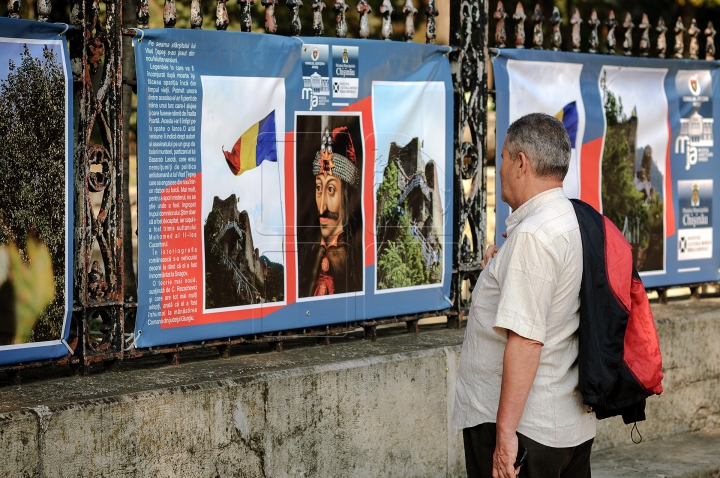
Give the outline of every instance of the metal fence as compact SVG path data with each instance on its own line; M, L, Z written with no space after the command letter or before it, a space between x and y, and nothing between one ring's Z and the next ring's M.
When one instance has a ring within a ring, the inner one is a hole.
M639 24L635 24L631 12L626 12L622 24L618 22L614 10L610 10L607 19L600 19L595 8L590 11L588 20L584 21L578 8L574 9L569 21L571 29L570 42L564 41L562 34L563 20L558 7L554 7L548 18L537 4L528 20L522 3L518 2L511 18L506 11L502 1L498 1L493 16L495 23L495 48L509 48L506 22L512 22L514 35L512 46L519 48L548 49L558 51L564 48L574 52L603 53L612 55L621 53L626 56L701 59L701 43L704 43L703 53L706 60L714 60L716 51L714 41L716 32L711 20L703 31L693 17L687 29L680 16L670 31L663 18L659 16L655 26L651 25L647 14L643 13ZM532 37L530 42L526 37L526 20L532 21ZM667 34L674 35L673 51L668 51ZM551 33L549 39L545 38L543 31L549 22L551 26ZM585 22L587 39L583 42L581 26ZM655 48L651 44L651 34L655 39ZM617 42L622 32L622 43ZM705 42L701 42L701 33ZM604 43L600 40L604 35ZM636 26L640 33L635 31Z
M19 371L51 365L69 365L80 368L86 373L96 364L111 366L119 361L154 354L163 354L173 363L178 363L181 351L202 348L216 348L221 357L228 357L232 345L265 343L280 351L283 341L301 337L314 338L328 345L330 336L364 327L366 338L375 340L377 325L405 322L409 331L418 332L418 319L446 314L449 327L459 327L467 302L460 297L463 282L476 276L480 269L476 251L483 250L485 223L485 134L487 30L487 5L476 0L451 0L450 43L455 47L452 55L455 104L455 191L466 191L455 196L452 297L454 305L451 309L407 316L339 323L333 326L310 328L137 350L132 344L137 294L132 258L132 233L128 188L129 160L128 146L129 118L135 85L132 51L126 38L135 34L133 27L148 28L150 17L149 0L139 0L133 16L132 1L71 0L67 22L75 28L68 34L73 80L75 85L74 162L75 238L73 315L69 342L75 353L61 359L0 367L0 371L16 378ZM378 12L381 16L380 38L389 41L393 33L392 21L400 12L404 18L402 41L412 41L415 36L415 20L418 10L410 0L397 13L390 0L384 0ZM319 0L312 0L312 35L319 36L328 33L340 37L348 36L348 4L343 0L334 3L335 30L324 33L323 14L326 5ZM359 0L357 7L357 38L369 38L373 10L366 0ZM429 0L424 10L426 43L435 43L438 10L434 0ZM299 10L302 0L285 0L290 12L286 30L295 37L304 31ZM272 34L279 30L275 12L277 0L260 0L265 14L265 33ZM252 0L238 0L240 29L248 33L252 28ZM173 28L178 20L176 0L165 0L162 19L165 28ZM217 0L215 24L218 30L227 30L230 20L225 0ZM192 0L190 7L190 27L197 30L203 26L203 6L199 0ZM50 0L38 0L37 21L49 21L52 7ZM8 16L20 19L21 0L8 0ZM465 234L472 238L473 248L456 246ZM468 128L472 141L463 142L463 133Z
M136 286L132 258L132 232L127 182L129 172L128 149L129 116L133 97L133 60L127 37L135 34L133 27L147 28L150 20L149 0L139 0L135 11L134 1L71 0L68 21L75 29L68 34L75 91L74 158L75 166L74 189L75 213L74 302L70 344L75 353L58 360L0 367L0 371L14 376L20 370L51 365L72 365L87 371L94 365L162 353L176 364L182 351L201 348L216 348L221 357L227 357L231 346L250 343L266 343L279 350L285 340L306 337L329 343L330 336L364 327L366 338L375 339L378 324L405 322L409 331L417 332L419 318L446 314L449 327L459 327L469 305L469 292L479 273L486 232L487 98L494 92L487 88L487 66L489 26L488 3L478 0L450 0L450 42L454 90L454 188L452 309L420 314L302 329L145 349L130 347L136 308ZM537 6L531 15L532 39L526 39L527 17L520 2L511 18L499 0L493 14L495 48L545 48L600 53L683 58L715 58L714 29L711 22L702 31L694 20L687 29L679 19L673 28L675 36L672 51L667 48L668 28L661 17L654 28L644 13L637 26L628 12L620 25L611 11L604 23L593 9L585 22L576 8L570 19L570 41L562 41L562 18L558 9L545 13ZM285 0L290 13L285 26L279 30L275 12L277 0L261 0L266 35L285 30L294 36L302 34L348 36L348 22L357 26L357 38L369 38L371 22L381 16L380 38L388 41L393 33L392 19L404 16L401 40L412 41L415 37L416 6L409 0L400 9L385 0L376 13L365 0L359 0L354 9L343 0L336 0L332 8L335 19L335 31L324 31L323 20L327 6L321 0L311 0L312 25L303 25L299 11L302 0ZM438 10L434 0L429 0L424 10L426 43L435 43ZM238 0L240 30L252 31L252 0ZM216 0L215 26L219 30L226 30L231 22L225 0ZM164 0L163 23L166 28L174 28L178 20L176 0ZM199 29L204 24L201 0L191 0L189 27ZM50 0L37 0L37 21L49 21L52 6ZM20 18L21 0L8 0L8 17ZM93 206L92 196L100 195L99 208ZM512 26L514 40L508 42L508 28ZM587 39L583 40L580 27L583 23ZM93 259L93 251L99 251L100 260ZM698 285L692 286L693 295L698 295ZM656 47L650 45L651 30ZM666 291L659 291L662 302ZM623 42L618 44L619 31ZM544 31L551 32L546 40Z
M686 27L682 17L678 17L673 27L669 29L662 15L658 17L654 26L650 22L647 13L642 13L638 25L630 12L625 12L623 24L618 23L614 10L610 10L606 18L600 18L595 8L586 13L587 20L583 20L580 9L574 7L568 25L563 25L563 20L558 7L554 7L548 18L537 3L529 18L522 3L518 2L511 17L506 11L502 1L497 1L491 20L494 25L494 45L487 51L492 55L502 48L526 48L599 54L682 59L696 59L715 60L716 49L714 41L716 33L713 23L709 20L704 31L693 17L690 21L690 25ZM698 298L705 284L687 284L692 298ZM668 299L668 288L656 288L659 303L667 304ZM532 37L528 39L526 33L530 28L526 21L532 22ZM672 51L668 49L668 35L673 35ZM571 34L564 40L562 31L568 31L568 26ZM512 27L513 38L508 40L508 33ZM549 39L545 37L544 31L550 31ZM488 93L495 94L491 88ZM630 243L632 238L628 232Z

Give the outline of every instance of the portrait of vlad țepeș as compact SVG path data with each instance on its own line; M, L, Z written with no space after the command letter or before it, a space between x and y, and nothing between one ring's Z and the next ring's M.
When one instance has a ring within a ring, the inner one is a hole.
M363 220L361 206L363 146L360 124L360 116L320 115L297 116L296 161L297 223L298 233L298 297L317 297L361 291L363 287Z

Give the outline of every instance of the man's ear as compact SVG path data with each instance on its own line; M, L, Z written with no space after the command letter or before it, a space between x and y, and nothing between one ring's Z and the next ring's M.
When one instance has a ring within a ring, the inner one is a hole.
M524 152L520 151L518 154L516 159L517 163L517 178L525 174L529 173L531 165L529 159Z

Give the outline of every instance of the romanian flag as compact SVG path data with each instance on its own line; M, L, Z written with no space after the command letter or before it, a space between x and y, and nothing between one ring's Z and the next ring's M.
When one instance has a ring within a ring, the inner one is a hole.
M236 142L231 151L222 150L227 163L232 173L237 176L260 165L264 161L268 161L277 162L275 112L274 110L263 119L249 128L241 136Z
M574 101L564 106L554 117L558 119L562 122L568 132L571 148L575 148L578 125L578 115L576 102Z

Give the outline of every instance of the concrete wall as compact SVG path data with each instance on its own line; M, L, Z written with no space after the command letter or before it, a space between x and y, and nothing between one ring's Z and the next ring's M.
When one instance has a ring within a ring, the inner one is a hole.
M146 370L61 379L0 390L0 476L224 476L263 477L305 476L356 477L434 477L465 476L461 433L448 427L463 331L435 330L415 336L381 337L375 344L361 341L241 357ZM720 301L704 309L669 306L656 311L666 373L664 394L648 401L648 421L639 424L644 440L720 425L720 314L714 311ZM630 428L615 419L600 421L596 450L630 442ZM258 369L265 362L268 371Z
M159 476L212 476L275 477L292 476L443 477L456 474L462 447L457 445L457 432L448 430L448 412L446 352L455 356L457 346L368 357L349 361L263 373L239 380L227 379L95 399L54 406L43 405L0 414L0 448L5 455L0 462L0 476ZM112 374L117 381L122 374Z

